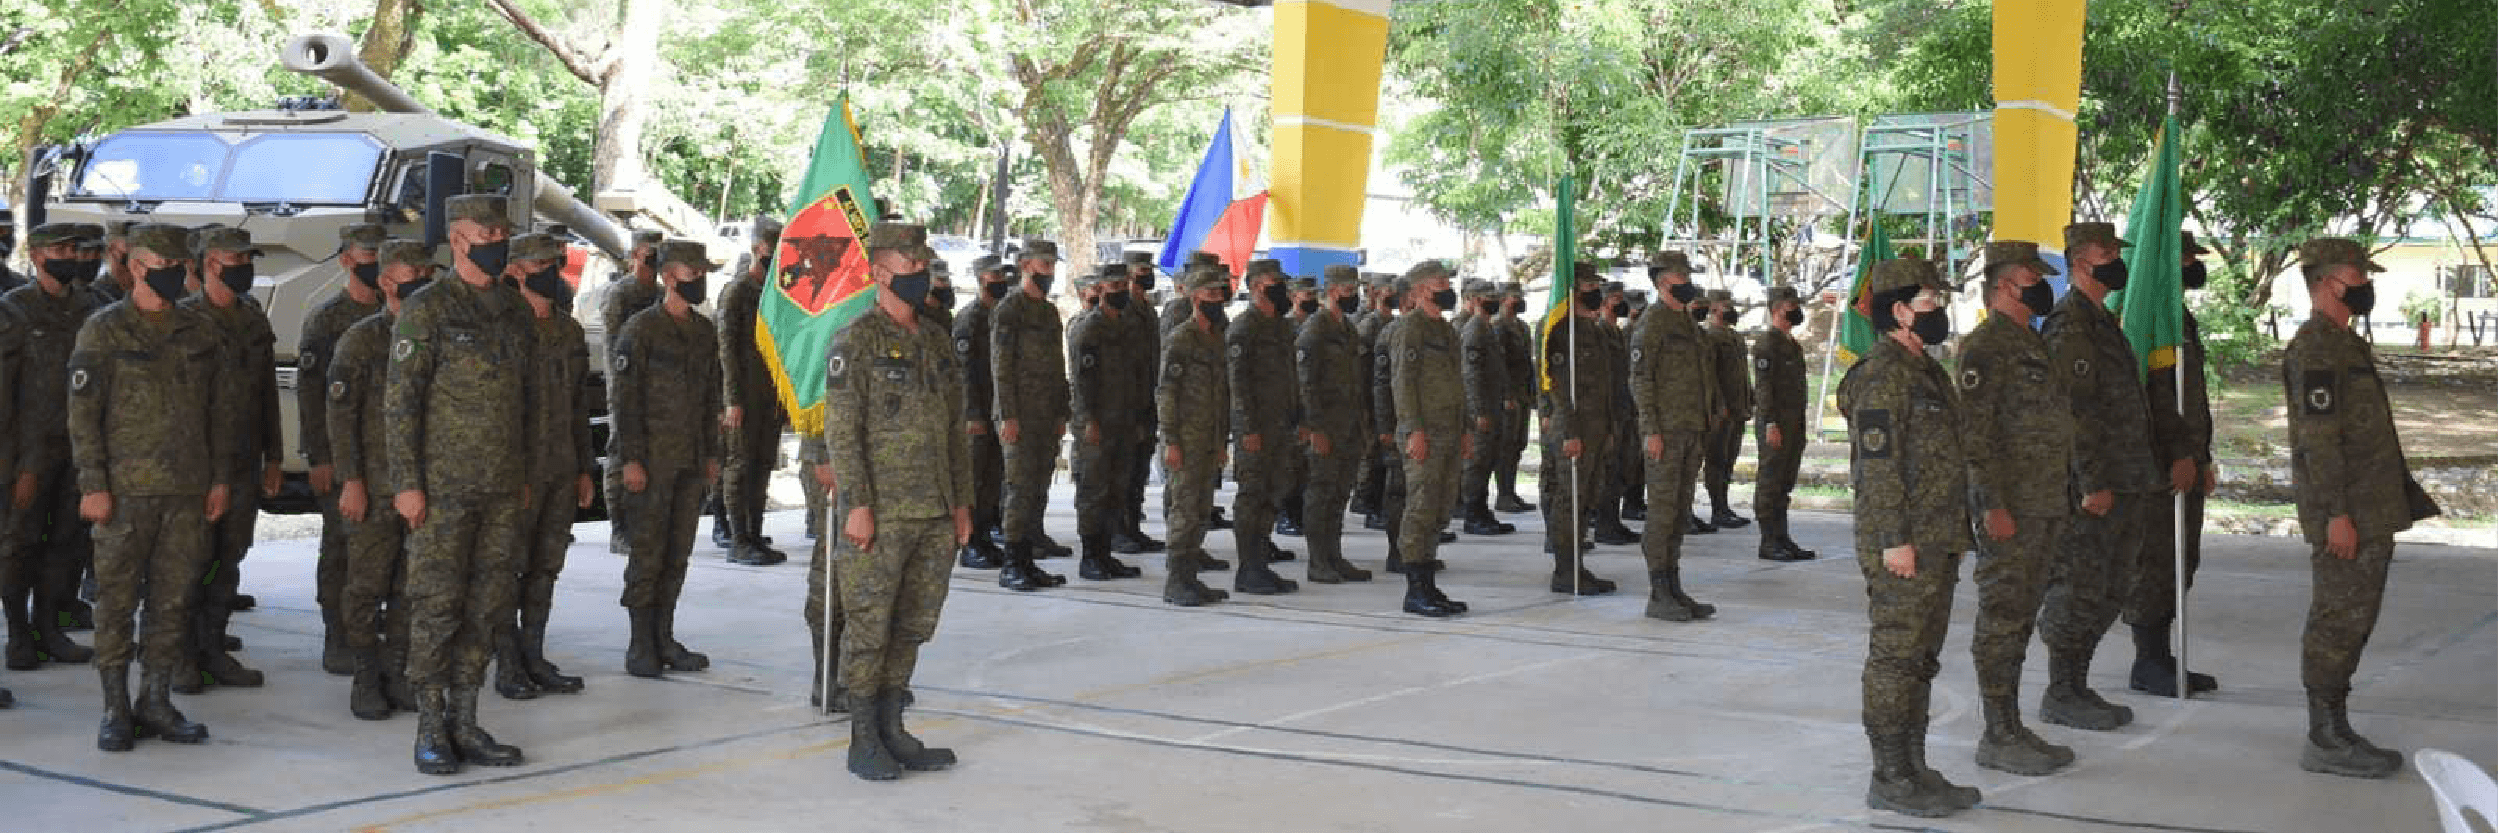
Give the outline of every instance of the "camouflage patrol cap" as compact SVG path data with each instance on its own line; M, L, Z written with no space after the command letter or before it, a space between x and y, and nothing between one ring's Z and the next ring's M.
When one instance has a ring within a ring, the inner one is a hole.
M1491 295L1496 292L1494 285L1490 282L1482 279L1467 279L1463 284L1461 291L1462 296L1470 298L1479 298Z
M1397 276L1384 273L1374 273L1365 283L1365 289L1374 291L1395 292L1399 290Z
M1151 267L1155 265L1155 257L1153 253L1138 251L1124 253L1123 263L1128 266L1146 266Z
M1223 266L1221 257L1212 252L1201 250L1190 252L1185 262L1185 266Z
M1448 277L1452 272L1443 262L1436 260L1424 260L1413 265L1403 274L1402 279L1408 282L1408 290L1414 283L1437 277Z
M2204 255L2210 253L2209 249L2197 242L2192 232L2181 229L2181 251L2183 255L2188 256Z
M658 249L660 264L663 268L667 266L681 264L691 266L698 273L707 273L716 268L716 264L709 259L707 249L702 242L686 239L671 239L663 242Z
M1707 303L1712 305L1725 304L1734 305L1734 298L1732 292L1725 289L1713 289L1707 291L1705 298Z
M1507 297L1517 299L1524 299L1525 293L1523 285L1517 282L1499 282L1496 287L1500 293Z
M1946 289L1935 265L1931 262L1916 258L1899 258L1878 262L1869 280L1870 291L1885 292L1905 287L1916 286L1940 291Z
M1573 263L1573 283L1576 284L1596 281L1602 283L1602 276L1593 263L1582 261Z
M1694 272L1686 253L1670 250L1654 253L1648 262L1649 273L1653 276L1662 271L1689 275Z
M1316 278L1305 276L1290 278L1287 283L1289 290L1295 293L1308 292L1316 292L1319 288L1319 282Z
M1187 288L1191 293L1211 289L1230 291L1229 274L1219 266L1206 266L1193 269L1187 272Z
M195 233L196 249L203 254L208 251L220 251L243 252L257 256L263 253L253 242L249 231L239 228L218 226L202 229Z
M2117 236L2114 225L2106 222L2084 222L2067 225L2064 230L2065 248L2071 251L2089 243L2098 243L2115 248L2123 248L2132 245Z
M384 267L397 265L427 267L436 265L432 248L419 241L403 239L389 239L376 248L378 261Z
M1360 287L1364 284L1356 267L1344 264L1336 264L1325 267L1323 271L1322 282L1325 287L1332 289L1343 287Z
M343 248L350 247L370 250L377 249L388 239L387 231L383 225L372 223L356 223L340 227L339 236Z
M996 255L982 255L974 260L972 266L975 274L986 275L996 271L1002 270L1010 265Z
M1023 242L1016 256L1019 262L1027 260L1045 260L1056 261L1061 259L1057 245L1054 241L1044 240L1028 240Z
M933 260L936 256L935 251L927 245L927 231L923 225L895 222L879 222L871 225L863 246L871 255L882 250L898 250L906 256L916 260Z
M502 195L488 194L470 194L451 197L444 202L445 211L450 221L464 220L485 225L510 228L513 224L508 211L509 200Z
M1625 293L1627 288L1623 282L1619 281L1605 281L1602 287L1603 292L1608 295L1615 295Z
M143 249L162 257L178 259L190 257L191 230L179 226L159 223L145 223L133 226L127 232L130 244L135 249Z
M928 264L928 268L936 279L943 280L951 276L951 265L943 259L931 259Z
M1983 256L1983 268L1992 268L2004 264L2018 264L2027 266L2042 276L2059 275L2059 271L2039 256L2037 244L2023 241L1998 241L1986 244Z
M75 224L64 222L51 222L36 226L27 236L26 245L31 248L38 248L54 245L78 243L80 239Z
M635 231L631 239L630 248L657 247L667 239L662 231L644 229Z
M2366 272L2385 272L2385 268L2372 260L2365 246L2354 240L2342 238L2316 238L2304 242L2298 249L2300 266L2307 269L2336 265L2349 265L2357 267Z
M1626 301L1634 308L1646 307L1650 298L1650 291L1638 289L1627 289L1624 293Z
M1130 277L1130 265L1124 261L1099 264L1097 268L1098 272L1098 279L1106 281L1127 281Z
M102 249L105 245L105 228L102 224L86 223L72 224L74 238L80 249Z
M1274 275L1282 278L1285 274L1280 260L1272 258L1251 260L1244 271L1244 278L1253 278L1265 275Z
M1801 303L1801 297L1795 286L1781 285L1769 288L1766 297L1766 305L1774 305L1785 302Z
M106 241L126 240L131 229L140 223L133 221L108 221L105 225Z
M543 233L528 233L511 238L508 249L509 256L513 261L534 260L563 260L566 255L566 248L563 241L551 235Z
M754 218L753 223L752 239L759 240L768 244L777 245L785 226L784 222L779 218L768 215L759 215Z

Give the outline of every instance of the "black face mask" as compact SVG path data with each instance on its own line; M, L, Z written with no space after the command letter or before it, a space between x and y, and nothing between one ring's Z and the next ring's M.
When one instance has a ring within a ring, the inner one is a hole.
M104 263L101 259L75 261L78 265L75 274L78 283L83 284L94 281L101 273Z
M1047 296L1051 288L1054 276L1041 273L1033 273L1025 276L1040 294Z
M467 259L481 271L489 275L500 275L508 261L508 241L498 241L494 243L474 245L468 248Z
M1101 293L1101 304L1113 310L1127 310L1133 297L1129 291L1122 290L1120 291Z
M895 275L890 279L889 288L904 304L916 306L924 302L932 284L932 276L927 269L912 273Z
M1711 313L1710 309L1706 307L1695 307L1690 310L1695 321L1699 323L1705 323L1709 320Z
M1298 301L1295 306L1296 310L1305 315L1318 311L1319 307L1319 302L1315 299Z
M1722 323L1729 326L1735 325L1738 320L1738 315L1734 310L1730 310L1721 313L1719 317Z
M1491 316L1498 315L1501 306L1499 302L1485 301L1487 302L1479 302L1478 307L1481 314L1487 316Z
M1384 301L1384 308L1389 311L1394 312L1400 310L1401 306L1401 299L1392 297Z
M690 305L699 305L704 302L706 295L706 281L699 277L675 285L675 291Z
M2361 285L2347 286L2342 297L2343 302L2354 317L2367 317L2373 309L2375 297L2374 284L2366 283Z
M2094 279L2112 292L2121 291L2128 281L2128 267L2122 258L2096 267L2092 273Z
M1453 308L1457 301L1457 294L1454 289L1444 288L1433 293L1431 297L1435 307L1446 310Z
M2200 289L2205 286L2208 278L2207 270L2205 264L2201 260L2191 261L2182 267L2182 284L2185 289Z
M535 294L561 305L570 300L573 290L561 277L562 264L558 263L525 275L522 281L522 287Z
M355 265L350 268L351 275L360 283L370 289L379 288L378 281L382 266L378 262Z
M170 266L162 268L147 270L143 279L148 287L165 302L170 304L182 300L187 294L185 283L186 270L180 266Z
M1804 323L1805 317L1801 310L1792 308L1786 311L1783 317L1787 324L1792 327L1800 325Z
M655 249L644 255L639 265L648 270L656 276L660 268L660 259Z
M1702 293L1697 285L1687 282L1668 286L1668 294L1678 302L1689 305L1699 299Z
M1010 282L1005 281L987 282L982 285L982 292L993 300L1002 299L1012 292L1014 287Z
M66 285L75 283L80 270L79 261L72 259L47 259L40 263L41 271L55 281Z
M1282 311L1291 308L1290 294L1281 283L1270 283L1260 289L1261 297L1277 310Z
M1335 304L1339 311L1345 314L1350 315L1357 313L1359 309L1359 299L1351 296L1347 296L1336 299Z
M1924 344L1932 346L1943 343L1949 337L1947 316L1942 308L1915 313L1910 329Z
M1630 307L1627 301L1617 301L1611 308L1610 312L1613 316L1620 317L1628 316L1630 313Z
M13 254L17 244L16 239L12 236L0 236L0 259L4 259Z
M1224 310L1224 303L1219 301L1201 301L1195 302L1195 306L1199 314L1205 318L1209 324L1217 328L1223 328L1227 322Z
M929 294L930 303L935 307L942 310L951 310L955 305L956 300L953 287L934 287Z
M1575 301L1583 310L1596 310L1601 308L1603 304L1603 294L1601 290L1589 289L1575 292Z
M2047 316L2053 311L2054 294L2045 279L2020 289L2020 301L2036 316Z
M428 277L404 282L397 284L393 287L393 294L403 303L407 302L416 293L432 282L432 278Z
M246 262L223 267L220 271L219 278L234 295L247 295L254 283L254 269L252 263Z
M1136 292L1143 293L1152 292L1154 284L1154 277L1152 271L1148 271L1143 274L1131 273L1131 282Z

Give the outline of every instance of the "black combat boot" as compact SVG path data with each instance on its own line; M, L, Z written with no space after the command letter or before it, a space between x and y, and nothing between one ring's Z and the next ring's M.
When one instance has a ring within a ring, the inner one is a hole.
M1140 554L1165 552L1169 546L1166 541L1154 538L1142 531L1142 517L1133 513L1126 523L1125 529L1128 536L1137 545Z
M1206 586L1196 577L1207 558L1200 553L1175 552L1167 555L1167 579L1162 598L1168 603L1183 607L1195 607L1228 599L1229 594L1224 591Z
M1376 531L1385 531L1389 529L1389 523L1386 515L1376 511L1366 514L1362 524L1364 529Z
M1617 512L1605 511L1608 507L1597 507L1592 510L1593 522L1591 526L1592 538L1596 543L1604 545L1632 545L1640 543L1641 536L1624 525Z
M1549 588L1551 592L1593 596L1611 594L1617 590L1616 583L1596 576L1579 563L1573 554L1554 554L1552 574L1549 579Z
M786 561L788 557L786 553L774 547L774 539L764 533L762 528L764 509L759 495L758 503L746 509L745 526L751 546L763 552L777 564Z
M1437 570L1429 565L1415 564L1408 565L1405 571L1408 587L1401 606L1404 612L1430 618L1446 618L1463 613L1466 609L1462 604L1451 601L1440 591L1434 577Z
M1719 529L1702 517L1700 513L1696 512L1690 516L1687 535L1713 534Z
M1730 506L1727 498L1728 488L1723 485L1711 489L1710 494L1713 510L1711 516L1711 524L1715 527L1725 529L1741 528L1752 522L1736 514Z
M353 651L346 645L340 615L333 605L322 609L324 641L321 663L325 672L334 675L351 675L357 672L357 659Z
M1012 542L1006 546L1006 559L998 578L998 584L1002 587L1021 592L1031 592L1055 586L1043 577L1046 576L1033 561L1031 544L1023 542Z
M905 688L888 686L878 693L878 729L890 755L905 769L916 772L940 771L957 764L957 756L951 749L927 746L907 732L902 723L903 710L907 702Z
M1135 578L1142 576L1142 570L1122 562L1110 555L1107 545L1101 536L1080 537L1081 554L1078 575L1085 580L1094 581Z
M1516 530L1510 525L1499 521L1493 514L1489 506L1481 500L1471 500L1465 508L1462 531L1467 535L1488 536L1507 534Z
M1234 523L1226 516L1222 507L1218 506L1211 508L1208 522L1210 530L1229 530L1234 528Z
M674 623L677 612L674 598L669 604L658 609L657 616L655 645L662 661L673 672L700 672L708 669L709 663L708 655L690 650L675 638Z
M648 678L658 678L663 676L664 667L657 644L657 609L648 607L628 608L630 636L625 662L625 669L630 675Z
M500 743L478 724L476 705L479 692L476 687L462 686L450 691L451 718L450 737L461 762L493 767L517 766L524 762L523 750L518 747Z
M1037 537L1033 540L1032 555L1038 559L1048 559L1069 558L1074 556L1074 550L1058 542L1046 533L1037 533Z
M883 713L888 701L871 693L857 692L848 695L850 702L851 743L848 752L847 769L862 780L891 781L899 778L903 769L889 748L882 731Z
M496 629L493 661L495 665L493 686L499 695L511 700L530 700L539 697L539 690L526 672L513 627L501 626Z
M2401 753L2375 746L2352 730L2348 721L2345 691L2313 691L2308 694L2309 729L2307 746L2303 749L2300 764L2305 771L2359 778L2387 778L2400 769L2403 761Z
M1007 563L1003 548L985 536L975 535L971 540L958 550L958 565L968 569L991 570L999 569Z
M839 681L839 669L827 666L834 658L827 655L826 640L821 632L811 630L812 657L814 664L810 666L811 686L809 705L822 708L830 703L830 712L848 712L850 699L845 696L845 690ZM829 700L825 695L825 689L829 682L834 692ZM834 641L839 642L838 630Z
M136 737L156 737L173 743L192 744L203 743L208 737L208 730L202 725L187 720L172 704L170 698L171 679L169 671L142 668L142 690L133 713Z
M417 692L418 726L413 748L413 762L419 773L433 775L451 775L460 771L461 759L450 736L451 724L449 697L443 687L428 685Z
M265 681L263 673L245 666L227 651L226 629L233 610L219 599L212 597L203 600L202 608L194 622L198 669L208 682L225 687L260 687ZM217 569L234 570L233 564L218 564Z
M1914 763L1910 749L1913 740L1907 732L1870 733L1869 737L1873 748L1874 766L1867 797L1868 807L1923 818L1940 818L1962 810L1956 798L1927 781Z
M2076 759L2072 748L2049 743L2028 729L2021 721L2017 699L2012 696L1982 698L1986 727L1975 752L1975 763L1982 767L2021 775L2036 776L2051 774L2071 764Z
M2166 620L2158 623L2132 625L2136 654L2130 675L2130 689L2161 697L2176 697L2177 660L2170 647L2169 632L2172 621ZM2188 675L2191 694L2215 691L2219 685L2212 676L2192 671Z
M4 607L8 630L5 652L5 668L24 672L42 667L43 659L37 647L37 620L29 612L30 597L39 592L14 574L0 582L0 607ZM31 572L31 568L18 567L13 563L0 570ZM46 629L56 626L52 619L41 619Z
M1680 562L1666 569L1667 590L1670 595L1685 606L1696 619L1708 619L1714 617L1716 609L1714 605L1697 601L1685 592L1680 572Z
M1929 685L1918 694L1913 705L1915 725L1906 737L1911 765L1919 773L1923 783L1946 798L1949 804L1956 810L1974 808L1983 798L1978 788L1952 783L1941 773L1928 765L1925 758L1925 743L1931 718L1929 706L1933 688Z
M711 516L713 523L710 537L715 546L724 549L733 547L736 542L736 538L728 524L725 502L717 491L706 495L704 511Z
M1273 527L1273 534L1296 537L1302 537L1304 531L1303 496L1298 493L1277 501L1277 517Z
M562 674L560 668L545 658L544 647L549 610L524 607L521 614L522 620L516 639L521 653L524 669L533 684L543 692L554 693L578 693L586 687L582 677Z
M2132 722L2132 709L2109 703L2086 686L2085 679L2091 658L2090 651L2064 650L2055 645L2049 645L2049 682L2043 693L2039 713L2044 722L2092 731L2110 731Z
M105 665L98 667L102 685L104 708L97 739L97 746L100 751L115 752L131 751L135 744L136 733L129 689L129 674L127 665Z
M1240 564L1235 576L1234 591L1252 595L1278 595L1297 592L1298 584L1275 573L1268 565L1274 550L1273 546L1262 541L1250 541L1240 556Z
M384 677L378 652L369 649L357 653L355 659L356 671L352 680L349 704L351 715L362 720L376 721L390 719L394 710L384 691Z
M1494 510L1505 513L1535 512L1538 507L1523 500L1516 491L1516 471L1507 469L1497 469L1494 475L1498 496L1493 505Z
M1695 619L1694 612L1669 590L1671 570L1652 570L1650 574L1648 599L1644 615L1649 618L1673 622L1689 622Z

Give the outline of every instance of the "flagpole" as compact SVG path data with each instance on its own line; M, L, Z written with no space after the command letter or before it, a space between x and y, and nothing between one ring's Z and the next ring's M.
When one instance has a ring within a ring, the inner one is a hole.
M1852 199L1841 235L1843 262L1849 264L1850 284L1842 290L1840 303L1833 305L1833 322L1828 335L1820 382L1820 389L1815 401L1815 417L1809 428L1809 437L1820 439L1822 434L1824 414L1831 387L1831 373L1842 330L1846 324L1846 314L1853 305L1858 261L1847 257L1847 244L1856 241L1854 227L1866 195L1861 179L1864 173L1864 154L1862 150L1853 164L1852 183ZM1865 257L1862 243L1859 258Z
M2187 491L2181 490L2174 497L2173 513L2174 543L2174 618L2173 639L2175 690L2178 699L2190 698L2187 638L2188 619L2185 598L2187 583L2186 554L2189 536L2198 532L2187 529ZM2188 369L2184 361L2188 345L2184 325L2179 343L2173 347L2174 359L2172 367L2175 409L2183 418L2187 407L2185 377ZM2171 123L2175 125L2181 97L2181 87L2174 67L2169 74L2167 89L2167 110ZM2163 142L2177 142L2177 135L2164 135ZM2182 290L2180 302L2184 319L2185 298ZM2198 478L2192 476L2191 488L2199 487Z

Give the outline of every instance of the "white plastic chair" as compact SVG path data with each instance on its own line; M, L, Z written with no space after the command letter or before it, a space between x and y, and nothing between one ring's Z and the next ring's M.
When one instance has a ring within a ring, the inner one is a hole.
M2476 833L2476 828L2468 822L2466 812L2470 811L2481 819L2486 829L2500 829L2500 784L2475 764L2453 753L2441 750L2424 748L2414 754L2414 765L2430 786L2441 811L2441 823L2445 833Z

